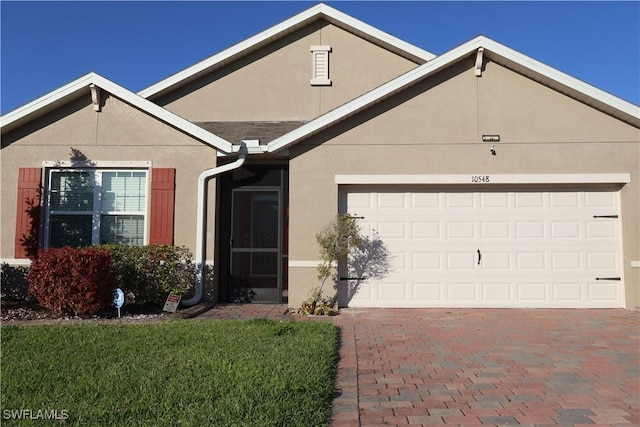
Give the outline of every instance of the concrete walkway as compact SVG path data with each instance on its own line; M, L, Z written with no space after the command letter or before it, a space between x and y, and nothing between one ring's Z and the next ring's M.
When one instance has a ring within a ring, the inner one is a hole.
M354 426L456 425L499 425L572 426L587 425L640 426L640 312L626 310L474 309L342 309L337 316L312 319L332 322L341 328L336 393L332 413L333 427ZM283 320L289 317L284 306L250 306L221 306L198 316L213 318L267 317ZM312 320L307 317L293 316L294 320Z

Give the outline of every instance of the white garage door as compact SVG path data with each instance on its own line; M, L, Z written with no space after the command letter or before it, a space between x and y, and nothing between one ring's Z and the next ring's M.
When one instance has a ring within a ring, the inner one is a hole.
M343 291L340 296L340 305L358 307L623 307L623 284L620 279L621 267L619 209L619 195L617 191L512 191L442 190L419 188L348 186L342 188L342 199L349 213L363 217L360 221L364 233L377 234L392 254L391 271L384 279L349 282L359 287L354 296Z

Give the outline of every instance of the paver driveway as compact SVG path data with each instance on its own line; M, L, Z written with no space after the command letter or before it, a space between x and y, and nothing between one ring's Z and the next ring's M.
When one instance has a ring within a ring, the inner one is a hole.
M626 310L466 309L343 309L331 320L341 328L341 344L337 383L338 390L333 409L333 426L422 425L502 425L506 424L547 425L640 425L640 312Z

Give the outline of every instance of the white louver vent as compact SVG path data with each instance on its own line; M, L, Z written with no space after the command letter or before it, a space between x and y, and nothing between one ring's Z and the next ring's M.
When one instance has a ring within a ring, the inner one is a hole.
M329 77L329 54L331 51L331 46L311 46L312 58L312 79L310 80L310 84L315 86L324 85L331 85L331 81Z

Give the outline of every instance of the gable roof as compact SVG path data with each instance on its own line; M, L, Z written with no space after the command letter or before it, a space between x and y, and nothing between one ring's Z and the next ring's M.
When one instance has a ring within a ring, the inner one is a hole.
M325 4L320 3L256 35L204 60L149 87L140 91L139 95L145 98L153 99L163 94L198 78L203 75L212 71L295 31L315 21L323 19L343 29L415 62L421 64L434 58L435 55L343 13Z
M640 129L640 107L630 103L518 52L483 36L479 36L465 43L349 102L272 141L268 145L268 152L277 152L286 148L381 101L476 53L480 48L484 48L484 55L491 60L579 101Z
M118 98L136 107L159 120L182 131L222 152L232 153L232 144L179 116L153 103L95 73L90 73L29 103L0 117L0 129L3 134L53 110L91 91L91 84L96 86Z

